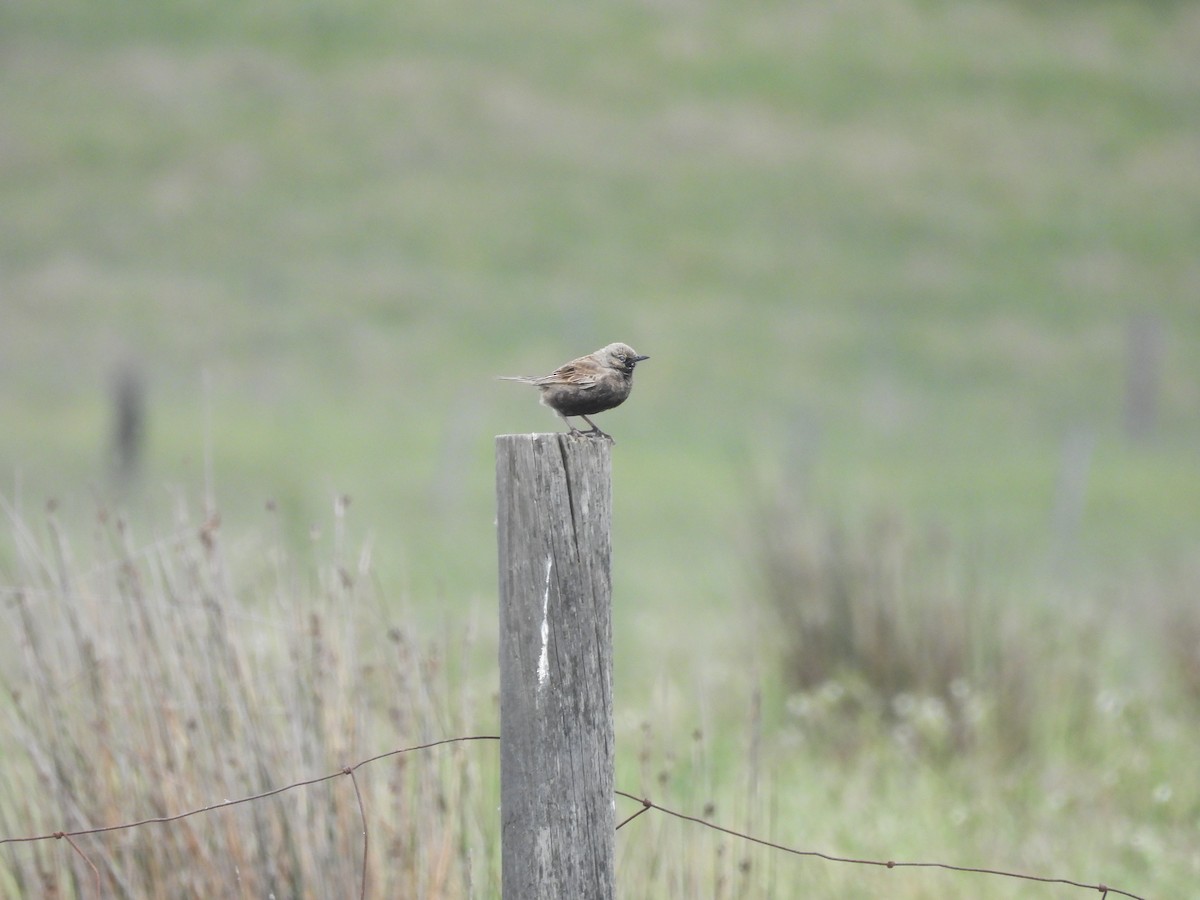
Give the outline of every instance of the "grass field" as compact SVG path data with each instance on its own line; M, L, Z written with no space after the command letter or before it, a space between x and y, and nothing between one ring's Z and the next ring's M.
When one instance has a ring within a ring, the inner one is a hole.
M817 849L1051 870L1155 896L1185 896L1200 870L1200 791L1191 761L1200 729L1195 557L1200 536L1200 11L1189 3L864 2L615 4L557 8L429 3L13 3L0 6L0 483L14 531L40 532L46 500L74 546L90 547L98 508L122 510L142 544L216 508L251 619L261 573L243 559L268 540L289 553L286 577L309 587L322 560L365 556L382 615L428 640L479 623L463 664L464 720L488 722L486 665L494 638L493 434L559 427L526 390L491 377L536 373L617 338L648 354L630 404L600 419L614 436L617 677L624 774L681 801L729 809L754 771L763 794L735 816ZM806 896L1028 896L1028 887L824 868L771 858L771 877L686 884L638 853L692 866L717 846L666 826L623 858L647 896L695 895ZM146 383L146 440L138 478L119 494L111 476L112 381L130 365ZM896 615L888 666L861 630L833 628L839 603ZM14 540L0 546L4 583L49 591ZM1139 365L1150 373L1134 435L1129 398ZM931 648L960 648L943 672L899 662L931 658ZM815 677L795 663L831 646ZM321 591L296 589L299 604L324 602Z

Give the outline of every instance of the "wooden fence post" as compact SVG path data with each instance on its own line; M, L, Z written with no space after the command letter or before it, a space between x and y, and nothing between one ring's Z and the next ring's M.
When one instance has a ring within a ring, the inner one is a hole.
M500 622L502 890L505 900L611 899L614 895L615 818L611 616L611 444L605 440L559 434L500 435L496 439Z

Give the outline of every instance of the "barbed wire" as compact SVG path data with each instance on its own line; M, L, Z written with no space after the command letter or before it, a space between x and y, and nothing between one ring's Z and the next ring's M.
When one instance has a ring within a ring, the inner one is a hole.
M0 837L0 845L65 840L90 868L95 879L98 896L101 888L101 877L98 868L73 839L79 837L120 831L156 824L168 824L199 815L265 799L290 791L348 776L352 783L363 827L362 868L359 897L366 898L369 833L365 805L355 774L360 768L387 758L457 743L499 741L499 735L472 735L448 738L380 753L324 775L297 781L252 795L211 804L174 815L154 817L124 823L21 837ZM614 826L618 831L650 810L779 852L837 863L890 869L905 868L931 868L960 873L994 876L1037 883L1061 885L1098 892L1105 898L1112 894L1136 900L1148 900L1143 896L1101 883L1089 883L1067 878L1044 876L994 868L969 866L931 861L904 861L849 857L785 845L717 824L706 819L685 813L621 790L615 790L616 795L641 804L641 808Z
M360 885L360 898L365 898L369 835L364 804L355 773L359 768L390 757L451 744L478 741L500 741L499 735L475 735L454 737L384 752L322 776L297 781L252 795L211 804L174 815L147 818L119 824L67 831L60 831L26 837L0 838L0 845L12 843L27 843L65 839L90 867L95 875L98 892L100 888L99 870L71 838L114 832L155 824L173 823L194 816L268 798L296 789L326 782L342 776L349 776L353 785L363 826L363 875Z
M650 800L616 789L615 794L642 804L642 808L625 819L615 827L619 830L644 813L652 809L684 821L691 822L738 839L797 856L818 858L831 862L886 868L934 868L957 872L990 875L1041 883L1058 884L1096 891L1105 897L1110 893L1138 900L1147 900L1138 895L1100 883L1092 884L1064 878L1041 876L991 868L966 866L937 862L884 860L844 857L818 851L801 849L773 842L713 823L705 819L687 814L665 807Z

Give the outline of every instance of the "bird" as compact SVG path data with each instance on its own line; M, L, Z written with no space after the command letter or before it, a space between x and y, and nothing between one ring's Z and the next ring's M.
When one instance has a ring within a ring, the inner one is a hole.
M631 391L633 374L636 364L650 358L639 354L626 344L617 342L566 363L550 374L541 377L521 376L499 376L500 380L512 381L534 385L541 390L541 403L555 412L568 425L570 435L588 435L613 440L588 417L615 407L626 401ZM591 427L590 431L582 432L569 421L568 416L583 418Z

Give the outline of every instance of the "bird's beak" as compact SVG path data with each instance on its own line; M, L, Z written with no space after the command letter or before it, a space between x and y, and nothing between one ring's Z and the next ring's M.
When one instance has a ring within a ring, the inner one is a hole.
M644 355L638 355L634 357L635 363L649 359L651 357Z

